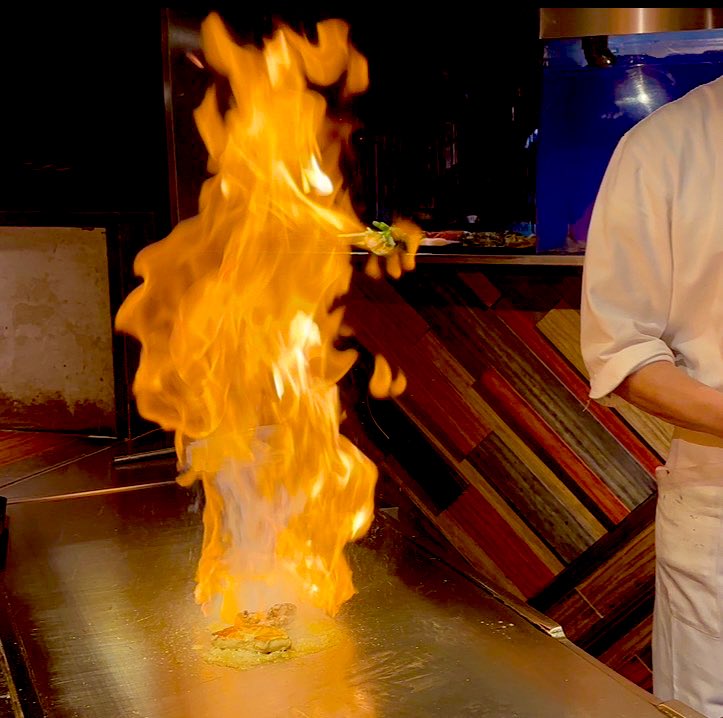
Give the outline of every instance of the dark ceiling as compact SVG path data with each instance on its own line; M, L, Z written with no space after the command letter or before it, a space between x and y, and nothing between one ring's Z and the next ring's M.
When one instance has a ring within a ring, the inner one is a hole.
M161 42L161 8L137 6L89 6L88 10L58 5L2 11L4 61L0 66L3 109L0 118L0 210L150 211L162 214L168 209ZM493 134L508 123L512 96L535 86L537 8L518 7L495 12L494 20L480 20L472 9L447 3L435 10L398 10L391 4L305 3L248 3L194 4L182 8L201 18L210 10L217 10L243 40L257 40L281 21L313 34L315 22L326 17L340 17L350 23L353 40L370 62L371 89L360 102L360 111L369 127L389 131L454 113L459 106Z

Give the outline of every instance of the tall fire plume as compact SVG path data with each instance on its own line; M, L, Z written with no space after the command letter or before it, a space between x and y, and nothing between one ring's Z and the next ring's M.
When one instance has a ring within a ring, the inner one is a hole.
M340 156L352 127L331 117L321 88L337 87L347 98L367 89L367 60L350 44L348 24L338 20L320 22L314 42L283 25L259 47L235 44L219 15L211 14L201 26L205 61L229 83L230 101L221 108L216 84L211 86L194 116L208 153L209 176L202 188L197 215L178 224L167 237L139 252L134 268L143 281L127 298L117 315L116 328L137 337L143 349L133 388L140 413L174 434L183 486L201 480L204 490L204 537L196 579L196 599L207 611L230 623L240 610L261 610L278 601L298 601L333 614L355 593L344 547L365 534L372 521L377 470L371 461L340 432L341 410L337 384L356 360L355 352L337 350L339 336L346 331L339 299L348 292L352 275L351 246L373 236L355 214L340 170ZM387 271L394 276L412 267L419 236L410 224L402 251L397 247L387 258ZM376 396L399 393L404 387L403 375L393 377L388 364L379 356L371 389ZM368 271L379 274L379 265L372 261Z

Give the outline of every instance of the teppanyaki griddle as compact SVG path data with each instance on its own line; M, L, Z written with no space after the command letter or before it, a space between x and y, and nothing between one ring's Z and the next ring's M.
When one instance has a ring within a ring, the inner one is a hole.
M210 632L193 596L194 578L201 542L201 490L184 489L168 480L168 468L141 467L134 484L125 474L114 479L111 454L79 462L14 485L9 493L10 543L6 566L0 577L0 634L25 718L238 718L374 718L494 716L516 718L661 718L656 700L566 641L561 631L544 631L526 608L509 604L431 555L380 513L367 538L347 548L358 593L342 607L338 620L344 640L322 652L242 671L210 664L204 658ZM680 706L683 716L699 715ZM97 468L105 460L108 472Z

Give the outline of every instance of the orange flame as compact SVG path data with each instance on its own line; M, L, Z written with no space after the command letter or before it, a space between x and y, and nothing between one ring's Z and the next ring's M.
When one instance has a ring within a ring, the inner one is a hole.
M222 113L213 86L194 115L209 154L210 177L202 187L198 215L179 224L167 238L144 249L136 258L135 271L145 281L126 299L117 316L117 328L139 338L143 352L133 387L140 413L174 433L184 486L200 478L205 486L204 539L197 575L196 599L208 610L218 610L223 621L231 621L239 610L262 610L277 601L303 601L333 614L355 592L343 547L366 533L373 516L376 466L339 431L340 411L337 383L356 360L355 352L335 350L343 313L332 305L347 292L352 274L349 237L365 232L344 189L338 158L351 127L328 118L325 97L309 87L338 85L347 96L367 89L367 62L349 42L347 24L335 20L319 23L317 44L283 26L259 48L234 44L218 15L210 14L201 27L206 61L230 83L231 105ZM385 362L374 383L375 396L403 391L403 376L393 380Z

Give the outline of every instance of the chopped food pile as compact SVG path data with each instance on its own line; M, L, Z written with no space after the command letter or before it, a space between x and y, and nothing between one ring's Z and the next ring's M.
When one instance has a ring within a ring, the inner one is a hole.
M339 622L328 616L321 614L299 616L296 605L290 603L281 603L271 606L267 611L251 612L245 611L237 614L233 624L212 633L211 645L204 657L207 662L224 667L242 670L250 669L266 664L290 660L327 649L343 641L343 630Z
M267 612L256 612L252 613L245 611L238 614L233 625L220 630L213 634L213 646L218 648L250 651L264 654L288 650L291 646L291 640L285 629L294 619L296 615L296 607L290 603L275 604Z

